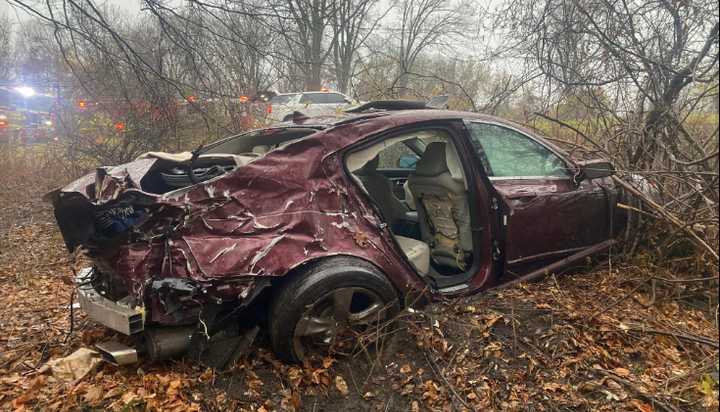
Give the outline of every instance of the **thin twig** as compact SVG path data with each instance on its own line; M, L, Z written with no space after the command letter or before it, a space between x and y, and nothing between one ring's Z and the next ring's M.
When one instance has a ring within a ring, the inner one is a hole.
M535 112L534 114L545 119L558 124L562 126L570 129L582 137L588 142L596 149L604 154L609 156L608 150L606 150L596 142L578 129L558 119L553 118L539 112Z
M716 341L700 336L692 334L686 333L675 332L664 330L644 327L636 328L631 327L623 330L638 332L643 332L648 333L675 337L681 339L692 342L703 344L712 347L716 349L720 349L720 344Z
M720 258L717 252L701 238L686 224L673 215L660 205L658 204L632 185L628 183L616 176L613 176L613 180L659 213L668 221L679 228L691 237L692 241L697 244L700 248L705 249L716 261L720 261Z
M661 401L656 397L639 388L636 384L626 379L622 378L611 372L601 369L592 369L595 371L617 382L622 384L631 389L640 396L644 398L653 404L659 406L663 409L670 412L677 412L678 410L673 406L665 402Z
M465 408L471 410L475 410L470 405L466 403L464 399L459 395L454 387L441 372L437 364L432 360L431 356L428 355L427 351L423 351L423 355L430 366L433 372L437 377L441 379L450 390L454 396Z

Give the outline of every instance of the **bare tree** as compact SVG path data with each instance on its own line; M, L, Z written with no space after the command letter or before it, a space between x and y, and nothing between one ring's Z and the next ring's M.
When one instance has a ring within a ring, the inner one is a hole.
M535 2L511 0L501 12L501 23L516 53L526 56L528 63L544 75L550 90L555 90L560 98L576 97L575 104L585 106L584 138L614 157L619 169L626 174L642 174L656 189L663 205L668 211L682 217L690 226L700 221L708 242L717 246L718 175L717 170L717 126L693 124L687 121L702 99L718 91L718 3L707 0L650 2L635 0L546 0ZM703 92L693 94L687 92L694 87ZM554 118L546 112L543 117Z
M466 22L464 16L470 15L470 4L462 3L453 5L445 0L403 0L400 4L400 23L397 34L399 41L396 57L397 61L397 75L394 89L399 89L400 94L404 94L407 83L407 75L413 72L415 64L422 53L439 46L447 46L450 39L459 37L462 33Z
M349 91L350 82L354 72L355 63L358 51L364 44L367 39L390 9L386 11L372 21L369 21L372 8L378 4L377 0L337 0L337 6L332 26L334 35L336 39L333 50L334 68L339 90L345 93Z
M0 15L0 45L2 45L0 48L0 80L4 80L9 78L13 66L12 55L12 24L9 18L4 15Z
M305 85L305 90L319 90L322 85L322 79L323 69L327 59L334 49L336 40L334 33L328 34L328 28L332 25L336 11L336 2L331 0L282 0L270 5L275 14L274 19L275 28L283 40L285 47L285 51L292 61L304 75Z

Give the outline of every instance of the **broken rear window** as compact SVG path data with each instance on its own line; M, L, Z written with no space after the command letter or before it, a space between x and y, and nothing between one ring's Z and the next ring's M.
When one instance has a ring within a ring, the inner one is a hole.
M242 154L259 155L264 154L282 144L305 137L318 131L317 129L301 127L288 127L286 128L276 128L256 130L251 132L227 138L211 145L206 148L203 153L244 155Z

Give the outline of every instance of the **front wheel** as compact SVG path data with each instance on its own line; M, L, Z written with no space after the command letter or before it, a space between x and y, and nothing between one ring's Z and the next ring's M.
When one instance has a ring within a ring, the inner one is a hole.
M299 273L278 291L271 306L270 321L270 335L273 348L279 357L292 362L302 362L305 358L314 354L323 354L333 351L343 352L353 347L358 336L374 325L387 319L397 310L397 295L394 288L383 274L366 262L350 258L332 258L309 267Z

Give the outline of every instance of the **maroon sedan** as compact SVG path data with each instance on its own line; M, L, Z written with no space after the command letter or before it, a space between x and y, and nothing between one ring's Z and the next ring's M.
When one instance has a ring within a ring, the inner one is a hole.
M528 274L560 269L606 247L613 235L616 190L611 181L612 166L604 161L580 163L532 132L513 123L485 115L439 110L379 110L371 106L340 118L308 118L297 114L292 122L227 138L190 153L147 153L131 163L113 167L104 167L50 194L59 226L70 251L81 247L95 264L77 275L80 304L92 319L125 334L141 336L151 360L180 354L231 329L237 333L254 324L265 325L275 352L285 360L300 361L310 352L338 345L348 328L361 328L388 317L409 295L446 296L474 293Z

